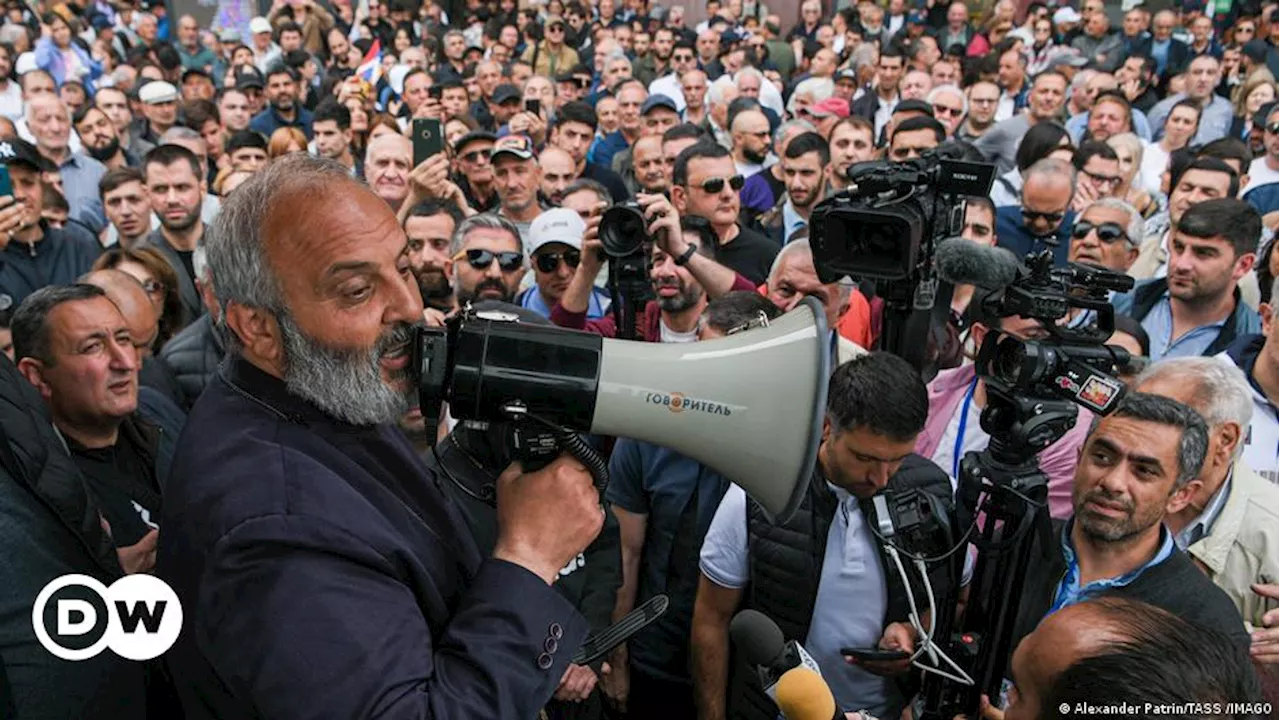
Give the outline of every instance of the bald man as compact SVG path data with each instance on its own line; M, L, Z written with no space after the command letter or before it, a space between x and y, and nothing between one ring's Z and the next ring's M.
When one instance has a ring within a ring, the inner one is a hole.
M749 177L761 171L770 151L770 126L767 116L759 110L744 110L736 115L731 123L732 153L737 172L745 178Z
M412 169L412 146L408 138L398 134L385 134L373 139L367 149L364 170L366 181L376 194L390 205L394 211L398 212L409 193L409 174Z
M544 198L550 203L559 204L564 189L577 178L576 164L572 155L558 146L547 146L539 156L539 163L542 169L541 191Z

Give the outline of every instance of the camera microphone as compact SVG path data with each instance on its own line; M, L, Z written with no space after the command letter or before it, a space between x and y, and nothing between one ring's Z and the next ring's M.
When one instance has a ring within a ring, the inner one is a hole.
M776 684L776 702L783 717L787 720L844 720L844 714L838 710L832 691L820 675L805 667L796 667L784 673Z
M756 610L746 609L736 614L730 624L730 635L734 646L747 664L756 668L762 686L771 699L777 702L776 691L781 677L795 668L805 668L820 677L821 672L816 662L798 642L786 640L781 630L773 620Z
M935 251L933 261L939 277L954 284L967 284L989 289L1000 289L1012 284L1024 268L1013 253L1005 248L984 246L960 237L951 237L940 242Z

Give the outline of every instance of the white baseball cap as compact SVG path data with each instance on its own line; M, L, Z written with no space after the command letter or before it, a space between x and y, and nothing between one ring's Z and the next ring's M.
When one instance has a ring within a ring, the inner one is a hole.
M249 29L252 34L267 33L272 33L272 24L264 17L259 16L252 19L249 24Z
M586 230L586 224L575 211L565 208L554 208L543 212L535 218L530 227L528 253L531 258L542 246L554 243L559 243L581 250L583 236Z
M1063 24L1077 23L1081 21L1082 17L1074 8L1068 7L1057 9L1053 17L1053 21L1054 25Z

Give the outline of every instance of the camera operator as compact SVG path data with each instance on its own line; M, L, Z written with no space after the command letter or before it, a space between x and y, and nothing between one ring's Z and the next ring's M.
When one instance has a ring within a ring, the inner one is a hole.
M636 328L639 339L652 342L691 342L696 339L698 320L709 299L734 291L755 289L751 282L711 259L714 240L711 228L700 218L681 219L664 196L640 194L637 199L649 225L647 231L654 240L649 274L657 299L649 301L637 315ZM587 330L608 337L617 337L618 330L613 313L596 320L587 320L588 300L603 261L597 226L593 219L584 238L581 262L562 298L551 310L551 321L562 327Z
M682 151L675 161L670 201L681 215L697 215L709 220L718 242L711 256L718 262L758 285L764 282L780 246L760 234L741 226L739 222L740 201L739 192L746 181L737 171L730 152L714 142L702 140Z
M698 552L717 507L729 485L729 480L708 467L671 449L622 437L610 457L610 484L606 494L619 524L622 547L623 582L613 616L616 620L657 594L666 594L671 604L654 626L634 637L611 654L612 672L603 682L606 694L620 710L637 719L661 717L665 720L694 720L696 716L692 685L688 676L689 636L698 576ZM709 302L701 318L698 340L712 339L759 327L780 316L783 312L757 293L741 291L727 294Z
M495 484L510 460L488 425L459 422L434 451L424 454L428 471L447 479L440 485L461 512L482 554L492 554L498 530L496 512L491 500ZM608 628L616 600L616 592L622 581L618 523L611 513L598 537L559 571L554 588L586 618L593 633ZM612 671L608 664L596 662L592 667L569 664L547 709L550 720L599 718L602 711L599 692L594 692L600 676ZM499 311L516 315L521 323L551 324L541 315L504 303L486 301L473 306L480 311ZM576 220L582 222L573 212L561 210Z
M921 489L948 503L953 492L944 472L911 451L928 415L926 391L917 371L903 359L877 351L842 364L831 377L821 443L806 496L792 518L778 526L769 523L739 487L730 487L716 512L701 551L701 574L692 624L692 669L700 718L774 718L778 710L760 688L753 670L741 664L730 669L728 631L732 615L743 607L756 609L776 621L786 638L800 642L820 666L840 709L864 709L878 717L896 717L904 702L892 680L874 673L897 670L850 666L839 650L848 647L874 647L888 624L907 618L906 591L870 531L865 501L886 489ZM948 569L938 565L932 578L935 587L943 586Z
M407 240L387 204L333 163L295 153L278 159L232 194L205 240L231 356L194 408L172 469L161 521L169 530L156 567L184 604L184 630L167 656L189 716L364 717L372 714L453 717L533 717L551 696L587 630L583 618L551 586L561 569L597 536L604 519L587 470L566 457L523 477L515 465L497 481L498 527L493 556L483 559L458 512L393 423L418 393L408 369L414 325L423 311L409 263Z
M1253 656L1273 666L1277 665L1277 617L1274 586L1280 574L1278 556L1280 513L1275 485L1259 477L1241 460L1244 438L1249 431L1253 410L1248 384L1240 370L1215 358L1190 357L1169 359L1151 367L1138 378L1133 389L1174 399L1198 411L1209 425L1209 449L1200 475L1188 484L1192 496L1184 509L1168 515L1165 522L1179 547L1196 560L1218 587L1226 592L1249 625L1263 629L1253 635ZM1263 596L1263 585L1273 586L1269 596Z

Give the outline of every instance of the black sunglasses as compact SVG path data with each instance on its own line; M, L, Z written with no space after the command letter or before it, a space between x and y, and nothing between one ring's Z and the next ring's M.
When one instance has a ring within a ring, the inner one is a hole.
M1087 221L1079 221L1073 229L1072 234L1073 239L1083 239L1092 231L1096 230L1097 236L1100 241L1109 245L1121 239L1128 239L1127 233L1118 223L1106 222L1096 225Z
M453 257L455 261L465 257L468 263L475 269L480 271L487 270L496 259L502 272L512 272L522 267L523 257L522 253L515 251L494 252L486 249L469 249L458 253Z
M741 175L735 175L729 178L709 178L703 181L700 186L703 191L709 194L716 194L722 191L727 181L730 188L734 191L740 191L745 183L745 178Z
M577 269L581 258L580 250L570 249L562 252L552 252L540 254L534 257L536 269L544 273L554 273L558 268L562 259L567 266L571 269Z
M1049 222L1060 222L1066 214L1063 212L1040 212L1023 209L1022 214L1025 221L1033 221L1039 218L1043 219Z

